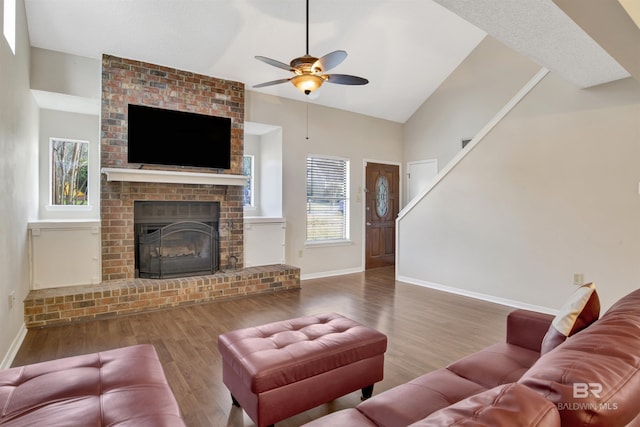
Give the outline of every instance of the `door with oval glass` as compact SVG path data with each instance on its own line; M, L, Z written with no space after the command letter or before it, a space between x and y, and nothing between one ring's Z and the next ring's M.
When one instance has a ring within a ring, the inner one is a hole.
M395 223L399 210L399 166L390 164L366 163L366 203L365 262L365 269L376 268L395 264Z

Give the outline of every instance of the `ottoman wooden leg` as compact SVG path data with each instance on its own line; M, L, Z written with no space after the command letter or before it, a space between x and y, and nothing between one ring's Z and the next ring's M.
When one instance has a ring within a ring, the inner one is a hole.
M232 404L236 407L241 408L241 406L234 396L231 393ZM266 426L269 427L275 427L274 424L270 424L272 425Z
M362 388L362 395L361 400L363 401L371 397L373 393L374 384L373 386L373 384Z

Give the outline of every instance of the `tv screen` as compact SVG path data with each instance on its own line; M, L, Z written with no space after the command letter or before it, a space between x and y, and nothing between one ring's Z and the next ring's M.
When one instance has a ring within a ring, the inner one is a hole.
M230 169L231 137L231 119L221 117L128 104L128 163L134 163L213 168L220 169Z

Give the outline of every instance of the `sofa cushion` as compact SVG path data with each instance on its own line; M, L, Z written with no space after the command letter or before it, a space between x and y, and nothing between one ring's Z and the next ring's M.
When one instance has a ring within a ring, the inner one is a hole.
M445 427L450 426L465 427L476 426L509 427L515 426L526 427L560 427L560 416L554 404L535 392L522 385L510 383L497 387L467 398L448 407L444 408L413 424L409 427Z
M449 365L447 369L458 375L476 383L488 389L503 384L515 382L532 366L539 357L539 353L531 350L505 343L496 343L480 351L465 357Z
M54 360L0 371L0 426L69 426L71 420L81 420L82 425L155 426L184 426L176 400L169 387L155 349L150 345L138 345L103 352Z
M469 396L486 390L485 388L473 382L461 377L446 369L440 369L421 376L409 382L390 389L371 398L358 405L357 409L376 424L385 427L406 426L423 418L437 410L459 401Z
M379 427L375 423L370 420L363 414L355 408L349 408L328 414L310 422L300 427L334 427L338 426L353 427Z
M590 283L582 286L574 292L561 308L559 312L553 320L542 342L541 351L542 355L552 350L567 339L566 338L576 333L585 328L598 319L600 308L599 298L594 284Z
M598 426L620 426L629 424L640 412L640 343L640 289L616 302L600 320L568 339L554 350L544 355L523 376L519 382L531 388L556 404L559 410L563 425Z

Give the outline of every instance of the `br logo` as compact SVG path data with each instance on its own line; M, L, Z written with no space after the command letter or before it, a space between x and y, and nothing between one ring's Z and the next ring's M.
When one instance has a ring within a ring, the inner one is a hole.
M596 398L600 398L600 394L603 388L601 383L584 383L578 382L573 384L573 398L588 398L590 394Z

